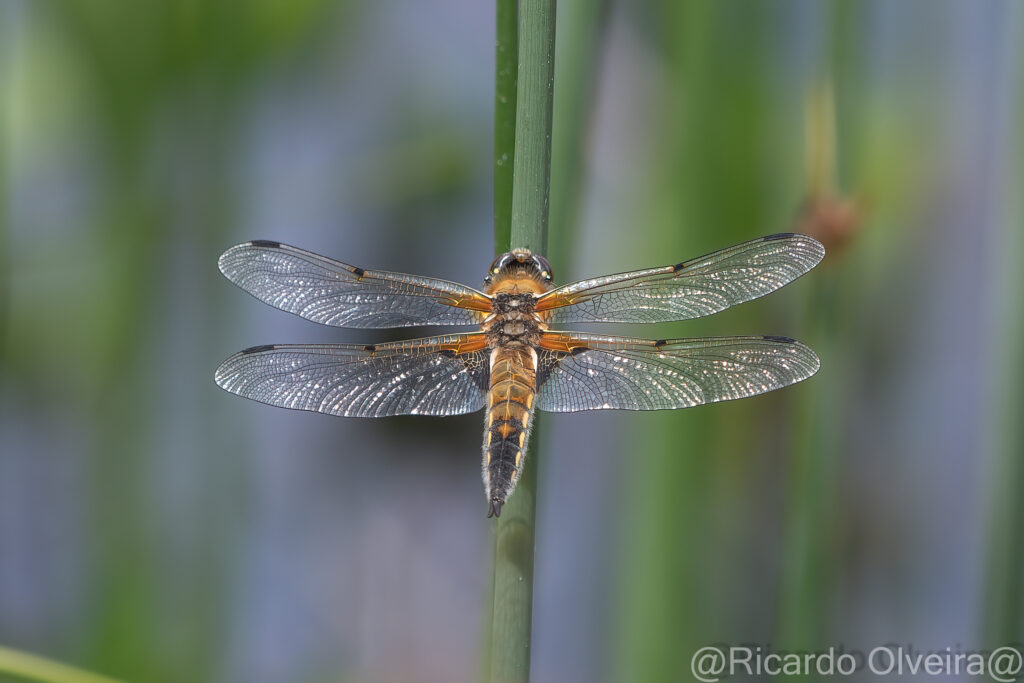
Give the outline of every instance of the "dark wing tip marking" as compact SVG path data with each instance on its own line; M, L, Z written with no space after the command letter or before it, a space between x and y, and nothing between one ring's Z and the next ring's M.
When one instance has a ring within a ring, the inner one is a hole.
M776 342L790 344L797 343L795 339L788 337L784 336L768 335L763 335L762 338L767 341L771 341Z
M791 238L797 236L797 233L788 232L786 233L778 233L770 235L764 236L761 241L771 241Z
M259 345L244 349L239 353L242 355L247 355L257 353L273 350L275 347L275 345Z
M278 248L282 246L280 242L269 240L252 240L249 244L255 247Z

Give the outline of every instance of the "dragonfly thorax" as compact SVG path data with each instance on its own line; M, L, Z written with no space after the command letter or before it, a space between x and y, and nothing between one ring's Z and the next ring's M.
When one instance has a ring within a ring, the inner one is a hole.
M493 315L484 328L490 348L525 346L535 346L539 341L542 329L541 323L535 312L536 298L531 292L523 293L500 293L495 295L492 300Z
M530 292L503 292L495 295L492 300L492 307L495 315L533 315L536 304L536 296Z

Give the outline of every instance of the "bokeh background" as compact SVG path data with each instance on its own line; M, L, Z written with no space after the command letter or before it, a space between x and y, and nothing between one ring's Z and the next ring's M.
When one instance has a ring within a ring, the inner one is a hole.
M380 341L397 335L322 328L260 304L220 277L215 259L228 246L253 237L280 240L356 264L479 283L492 256L493 3L470 0L359 2L304 0L93 2L86 0L2 0L0 21L0 644L132 681L464 681L478 677L485 638L492 543L479 474L481 418L348 420L269 408L225 394L211 380L216 364L238 349L263 342ZM559 7L550 255L559 281L674 262L764 234L799 229L820 236L830 253L818 270L774 295L705 320L628 331L657 337L763 333L796 336L820 353L823 368L813 380L769 396L668 414L559 415L546 419L532 466L540 466L533 659L534 681L685 681L691 652L709 643L756 643L778 649L864 649L894 641L927 650L991 648L1020 640L1023 571L1024 241L1024 5L1013 0L560 1Z

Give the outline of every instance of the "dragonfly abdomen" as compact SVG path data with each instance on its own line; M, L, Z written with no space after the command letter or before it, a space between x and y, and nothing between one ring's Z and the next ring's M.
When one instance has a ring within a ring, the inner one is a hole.
M521 473L531 426L536 388L536 352L530 347L497 348L492 351L489 395L485 423L483 454L483 477L490 506L488 516L498 516L502 506L515 487Z

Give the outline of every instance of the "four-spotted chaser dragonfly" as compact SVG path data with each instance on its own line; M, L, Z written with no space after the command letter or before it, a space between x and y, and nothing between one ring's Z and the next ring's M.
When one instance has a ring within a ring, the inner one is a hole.
M600 277L554 287L552 268L544 257L519 248L495 259L480 291L440 279L360 268L277 242L260 240L234 246L222 255L218 265L227 278L263 302L318 323L355 328L387 328L430 325L473 325L477 331L377 344L264 345L246 349L228 358L215 372L216 383L229 392L270 405L352 417L378 417L408 414L446 416L485 410L483 474L490 516L497 516L521 473L534 411L568 412L608 409L639 410L674 409L761 394L806 379L818 371L819 359L809 347L784 336L752 336L656 340L552 330L549 326L567 323L652 323L697 318L770 293L812 269L824 256L824 247L811 237L789 233L768 236L674 265Z

